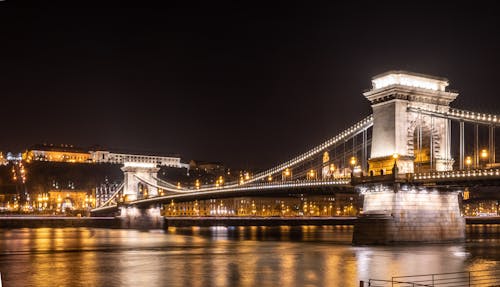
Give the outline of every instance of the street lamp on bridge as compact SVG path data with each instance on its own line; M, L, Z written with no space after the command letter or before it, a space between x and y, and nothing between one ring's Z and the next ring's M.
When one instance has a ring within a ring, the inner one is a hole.
M316 174L315 170L311 169L307 174L307 178L310 180L312 180L316 178Z
M485 162L485 168L486 166L487 161L488 163L489 154L487 149L482 149L480 153L480 157L483 162Z
M223 176L219 176L219 177L216 181L216 187L222 186L224 184L224 180Z
M284 181L288 179L289 178L291 180L292 173L290 169L288 168L287 168L283 171L282 176L282 180Z
M468 170L469 170L472 163L472 159L471 156L467 156L465 160L465 164Z

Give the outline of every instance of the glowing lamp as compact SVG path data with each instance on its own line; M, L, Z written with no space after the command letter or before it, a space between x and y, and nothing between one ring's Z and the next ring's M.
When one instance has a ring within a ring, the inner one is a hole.
M489 158L488 157L488 151L486 149L482 149L480 153L480 157L483 159Z

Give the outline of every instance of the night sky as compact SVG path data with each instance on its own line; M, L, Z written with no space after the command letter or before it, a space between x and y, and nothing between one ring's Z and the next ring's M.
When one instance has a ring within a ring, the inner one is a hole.
M453 107L500 114L500 12L495 6L474 1L475 7L420 2L412 5L379 7L379 1L355 1L351 4L309 5L284 2L280 5L256 5L253 1L212 5L199 6L194 4L149 9L108 7L59 7L45 7L37 10L17 9L7 0L0 3L0 73L1 125L0 150L19 152L36 143L65 143L80 146L100 145L105 147L181 155L183 159L220 161L231 167L256 168L271 167L314 146L371 113L370 105L361 93L370 87L373 76L393 68L445 77L450 80L450 88L460 93Z

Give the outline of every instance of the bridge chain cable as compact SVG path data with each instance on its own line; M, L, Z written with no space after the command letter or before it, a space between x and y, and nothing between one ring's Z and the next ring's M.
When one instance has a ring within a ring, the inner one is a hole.
M224 188L234 188L243 185L245 185L265 179L269 176L274 175L288 168L306 161L310 159L314 156L341 142L351 139L373 126L373 115L369 115L360 121L319 145L311 149L304 153L299 155L288 161L265 171L257 174L251 178L241 183L237 181L228 183L224 185ZM156 179L160 182L165 185L160 188L167 189L173 192L191 191L194 189L183 187L179 188L173 184L161 179ZM221 189L211 185L202 185L198 190L202 190ZM340 154L338 158L343 157Z
M373 125L373 115L370 115L358 122L352 126L346 129L339 134L331 138L319 145L304 153L297 156L290 160L275 167L269 169L263 172L257 174L253 177L245 182L246 184L261 180L278 173L288 168L307 160L323 151L340 142L356 135L369 128Z
M481 113L459 109L451 108L447 111L441 111L432 109L409 107L408 110L411 111L443 118L475 123L482 124L500 126L500 115L489 114L485 113Z
M246 191L267 190L284 189L287 193L291 189L297 188L330 186L334 185L340 187L351 187L350 178L344 178L340 179L328 180L304 181L269 183L257 183L245 186L240 186L233 188L212 188L203 190L199 189L186 192L153 197L135 200L133 203L138 204L150 203L186 197L197 195L212 195L237 192ZM158 186L140 177L136 176L142 182L154 187Z
M215 187L195 189L185 190L180 190L176 188L168 188L151 182L139 176L135 175L133 176L147 185L179 194L179 193L188 194L213 191L234 191L254 189L262 189L262 187L273 188L291 187L300 186L310 186L333 185L350 185L350 177L336 179L326 180L305 181L287 182L260 183L255 183L251 185L247 185L243 186L241 185L231 186Z
M341 162L346 155L352 155L357 154L362 151L363 147L366 143L360 142L351 148L351 144L345 152L339 153L335 155L330 155L330 159L327 163L319 162L313 165L306 167L305 165L300 171L294 171L294 177L298 178L306 176L308 172L312 169L319 170L320 173L323 168L328 167L332 163L336 163ZM366 142L367 146L371 144L371 138ZM342 166L340 163L336 166ZM349 175L344 174L345 177ZM347 166L343 166L344 168Z
M162 179L153 176L154 181L155 180L159 183L163 184L165 187L174 188L178 190L180 189L179 187L174 184L171 183ZM163 187L162 188L163 190Z
M145 183L145 184L153 187L171 192L178 193L189 193L194 191L192 190L183 189L179 189L174 185L168 184L172 186L171 187L167 186L163 186L149 181L137 175L134 175L135 179L136 178L143 183Z
M112 200L116 198L120 193L123 189L124 188L124 184L123 181L120 185L107 201L105 202L101 205L98 207L104 207L108 205L112 202Z

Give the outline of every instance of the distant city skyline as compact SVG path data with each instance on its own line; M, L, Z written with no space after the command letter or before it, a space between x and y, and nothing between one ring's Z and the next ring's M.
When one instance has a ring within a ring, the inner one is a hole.
M497 114L500 110L497 92L500 75L497 71L500 64L500 20L493 5L486 3L476 8L469 5L432 3L432 7L417 3L402 6L376 3L267 5L227 4L183 5L175 4L165 9L55 9L15 9L6 1L0 4L0 32L3 38L0 48L0 82L2 134L0 150L16 152L36 143L66 143L81 146L99 145L124 149L153 151L163 154L180 154L183 158L222 162L229 166L268 168L307 150L371 113L370 104L361 93L371 87L371 77L389 70L404 70L449 78L451 89L460 92L452 106Z

